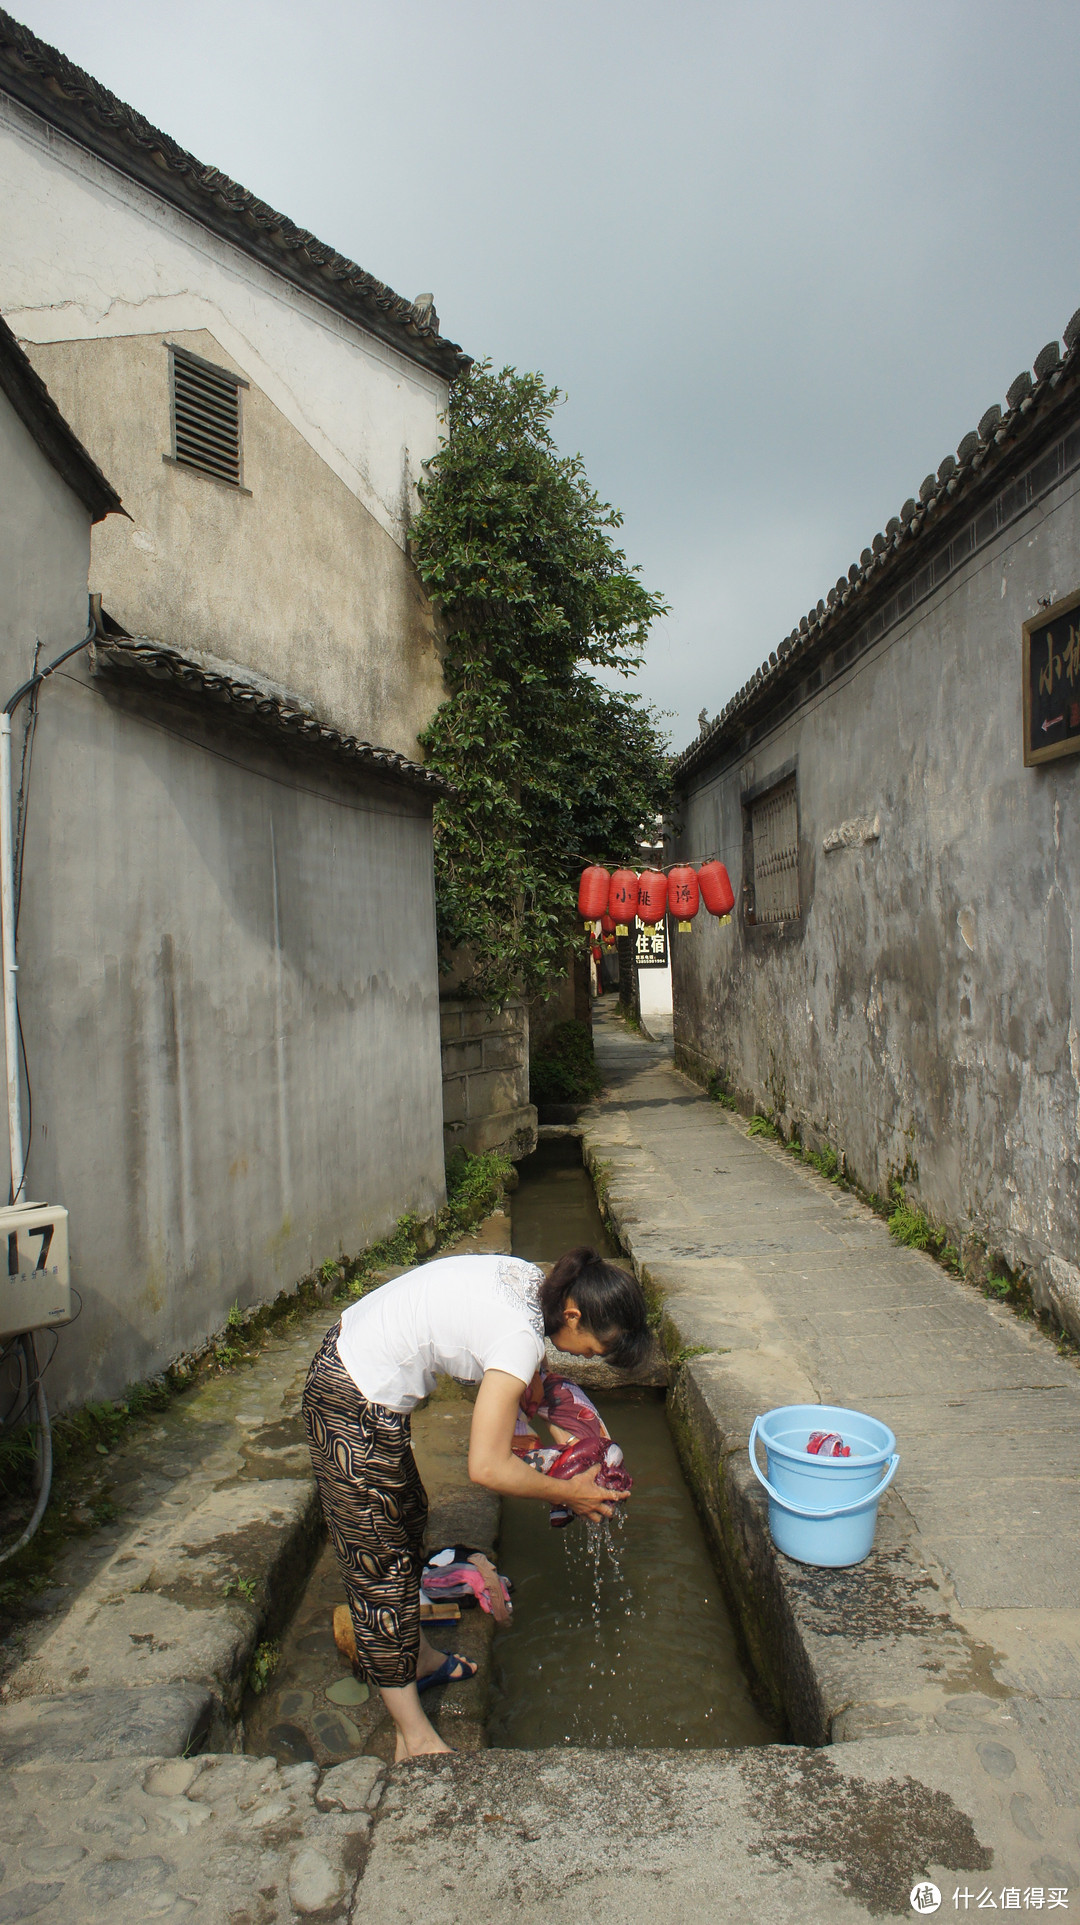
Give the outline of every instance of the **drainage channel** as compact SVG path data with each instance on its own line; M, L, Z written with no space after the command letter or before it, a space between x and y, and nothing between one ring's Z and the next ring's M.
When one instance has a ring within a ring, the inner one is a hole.
M606 1425L621 1446L634 1481L634 1493L615 1524L589 1527L578 1521L561 1530L551 1529L535 1502L503 1500L499 1563L515 1582L514 1626L494 1639L495 1678L488 1730L493 1746L533 1749L564 1745L716 1748L768 1744L779 1735L757 1708L724 1596L667 1424L663 1392L636 1388L596 1397ZM575 1136L548 1138L521 1166L512 1204L513 1253L536 1260L552 1260L568 1248L586 1242L615 1257Z
M515 1585L513 1626L496 1637L485 1736L480 1685L488 1669L487 1624L475 1610L435 1639L481 1661L481 1680L453 1695L453 1744L529 1750L552 1746L722 1748L769 1744L780 1736L757 1706L710 1551L677 1458L660 1390L634 1388L597 1397L607 1427L623 1447L635 1492L615 1526L551 1528L542 1506L519 1500L503 1501L498 1561ZM335 1647L331 1619L343 1596L331 1547L324 1542L295 1612L245 1698L243 1749L287 1763L335 1764L362 1751L389 1759L393 1741L380 1698L357 1681ZM521 1165L512 1203L513 1253L546 1262L582 1242L615 1257L575 1136L549 1138ZM444 1501L460 1520L471 1403L449 1383L414 1419L414 1444L437 1532Z

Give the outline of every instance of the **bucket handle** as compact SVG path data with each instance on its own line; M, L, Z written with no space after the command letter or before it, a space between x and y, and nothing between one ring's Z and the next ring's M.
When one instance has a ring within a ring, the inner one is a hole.
M853 1514L879 1499L891 1483L900 1462L899 1453L890 1457L885 1475L875 1490L849 1503L824 1510L802 1506L775 1490L761 1469L756 1458L755 1449L761 1417L755 1419L749 1439L749 1455L751 1468L771 1499L793 1515L810 1520L826 1521Z

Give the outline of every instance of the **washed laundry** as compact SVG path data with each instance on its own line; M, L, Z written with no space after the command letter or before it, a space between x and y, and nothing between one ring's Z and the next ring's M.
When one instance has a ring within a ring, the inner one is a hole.
M443 1548L433 1554L425 1564L421 1577L421 1595L432 1602L443 1599L479 1604L484 1612L491 1614L493 1588L497 1581L501 1589L504 1602L509 1606L512 1586L508 1579L497 1572L486 1555L467 1546L457 1545Z
M550 1477L566 1480L599 1466L598 1484L601 1489L629 1495L633 1480L623 1467L623 1450L612 1440L595 1405L579 1386L556 1374L541 1370L536 1374L522 1398L512 1448L523 1461ZM531 1426L531 1419L538 1416L547 1422L557 1443L545 1448ZM567 1506L557 1505L551 1508L550 1525L563 1528L575 1515Z

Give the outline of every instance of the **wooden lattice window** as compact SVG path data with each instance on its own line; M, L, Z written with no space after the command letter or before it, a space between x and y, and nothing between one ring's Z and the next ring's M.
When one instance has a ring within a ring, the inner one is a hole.
M172 458L176 462L238 488L242 485L242 456L240 390L248 384L227 369L221 368L180 347L170 346L170 382L173 441Z
M800 918L796 781L793 775L754 800L750 806L750 827L753 861L753 916L756 923L779 923Z

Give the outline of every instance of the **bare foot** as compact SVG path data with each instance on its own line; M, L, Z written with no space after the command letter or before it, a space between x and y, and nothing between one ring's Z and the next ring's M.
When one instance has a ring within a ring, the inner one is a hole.
M403 1762L416 1757L427 1755L446 1755L452 1753L454 1749L446 1744L432 1728L429 1735L419 1736L411 1745L407 1745L402 1733L398 1730L394 1759L395 1763Z

